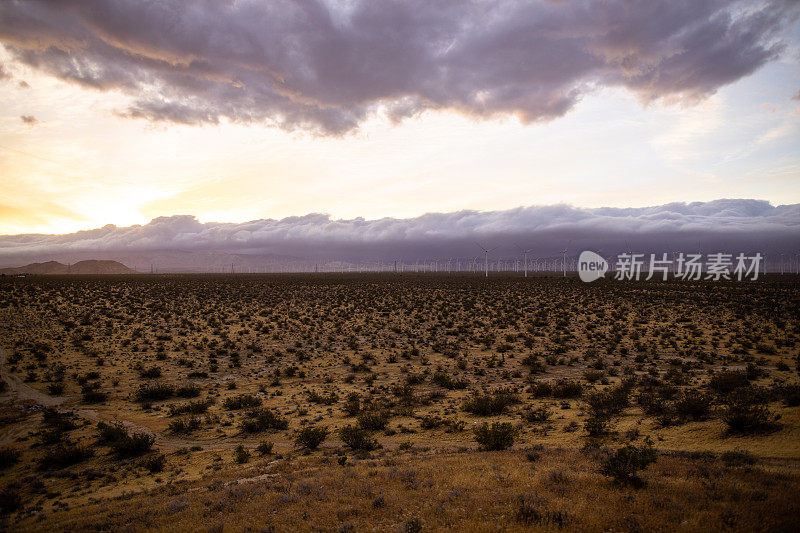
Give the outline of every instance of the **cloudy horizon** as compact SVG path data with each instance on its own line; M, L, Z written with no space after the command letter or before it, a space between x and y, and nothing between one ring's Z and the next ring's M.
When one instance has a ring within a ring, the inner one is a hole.
M191 215L159 217L146 224L126 227L109 226L63 235L30 235L0 236L0 266L16 266L42 258L71 262L82 259L115 259L134 267L145 268L156 262L164 271L209 271L230 266L232 254L241 265L287 264L298 261L372 262L463 259L481 256L480 244L493 249L492 257L506 259L519 257L522 248L529 250L531 257L555 257L566 247L571 258L584 249L597 250L609 255L631 250L641 253L674 252L800 254L800 204L774 206L765 201L740 199L671 204L642 208L612 208L582 209L566 205L532 206L501 211L430 213L415 218L337 219L318 213L275 220L264 219L238 223L201 222Z

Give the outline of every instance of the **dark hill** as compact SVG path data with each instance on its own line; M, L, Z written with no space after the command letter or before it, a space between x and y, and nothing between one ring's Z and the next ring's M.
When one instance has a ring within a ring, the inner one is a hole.
M25 274L48 275L76 274L83 275L112 274L130 274L135 273L135 271L116 261L108 260L84 260L71 265L67 265L54 261L50 261L42 263L34 263L19 267L0 269L0 274L13 275Z

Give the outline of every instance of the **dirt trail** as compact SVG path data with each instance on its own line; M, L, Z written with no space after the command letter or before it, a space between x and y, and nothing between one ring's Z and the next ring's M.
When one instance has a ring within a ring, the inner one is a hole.
M0 446L5 446L14 442L18 439L30 433L31 431L35 430L38 425L35 419L28 417L17 423L10 424L0 431Z
M232 449L241 444L253 445L258 441L236 437L227 437L211 439L188 439L159 433L148 427L129 420L103 416L94 409L79 408L73 411L76 415L92 422L117 422L134 432L143 432L154 436L156 445L166 448L175 449L198 446L204 449ZM0 378L7 383L6 397L0 398L2 402L14 401L24 404L31 404L43 407L54 407L78 403L77 398L70 396L51 396L36 389L26 384L16 376L8 371L6 364L7 352L0 347ZM7 444L34 429L37 425L30 418L26 423L9 431L4 431L0 438L0 444ZM275 446L282 447L291 445L284 442L276 442Z
M172 449L177 449L195 446L198 446L204 449L232 449L239 445L248 443L248 440L235 437L225 437L213 439L190 439L159 433L146 426L125 419L104 417L94 409L78 409L73 412L80 417L95 422L113 422L120 423L133 432L139 432L149 434L155 436L155 444L161 447Z
M7 352L0 347L0 376L7 384L7 393L10 398L5 398L1 401L15 400L21 402L27 401L45 407L52 407L63 404L68 399L63 396L51 396L31 387L26 384L16 376L8 372L6 365Z

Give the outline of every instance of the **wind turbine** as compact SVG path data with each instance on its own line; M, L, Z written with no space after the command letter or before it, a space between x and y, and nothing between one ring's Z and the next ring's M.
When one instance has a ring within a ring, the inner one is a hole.
M629 257L629 261L633 262L633 251L629 241L625 239L625 248L622 253L626 253Z
M524 277L528 277L528 271L527 254L532 251L533 251L533 248L529 249L525 249L515 244L520 250L523 256L524 260Z
M488 253L498 248L496 247L495 247L491 249L487 249L480 244L476 242L475 244L484 252L485 258L485 277L489 278L488 277Z
M568 243L567 247L565 247L565 249L560 252L562 255L562 265L563 277L566 277L566 258L567 248L571 243L571 239Z

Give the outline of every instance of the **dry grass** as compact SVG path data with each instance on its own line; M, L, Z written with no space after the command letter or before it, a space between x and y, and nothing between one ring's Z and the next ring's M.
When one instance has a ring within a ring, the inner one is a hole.
M13 388L0 393L18 401L1 404L2 444L20 459L0 471L0 488L10 491L0 516L8 528L204 529L225 523L232 530L273 526L278 530L416 529L417 521L426 529L566 528L589 530L715 529L762 530L789 528L797 510L800 410L791 400L800 364L800 288L794 276L753 283L581 283L575 280L425 276L257 276L151 276L0 279L0 345L8 351L7 372L27 387L27 404ZM616 486L598 472L602 451L650 439L663 455L642 475L648 486L640 490ZM123 457L101 438L96 422L122 420L130 433L155 434L154 450L137 457ZM781 418L751 434L731 433L722 418L738 394ZM473 429L483 424L510 423L519 430L510 451L479 452ZM367 457L342 445L339 428L361 425L382 447ZM85 445L92 454L65 468L39 469L43 457L71 444ZM71 414L71 427L53 422L32 404L52 390L65 397L58 410ZM719 459L689 457L686 452L722 453L743 449L759 458L755 466L728 468ZM708 410L686 418L675 407L684 393L708 397ZM301 429L313 426L329 429L317 452L296 445ZM587 436L586 421L598 414L606 418L606 430L597 440ZM584 398L540 385L566 379L579 384ZM246 424L268 412L289 424ZM709 381L725 369L735 372L724 387ZM502 408L491 401L475 406L474 398L504 398ZM255 448L268 440L275 447L263 457ZM263 476L249 483L227 487L230 480ZM585 401L593 393L604 393L606 404ZM237 464L234 454L240 445L250 456ZM608 404L623 383L626 392Z
M244 470L228 467L211 481L165 486L155 491L89 505L60 513L42 522L33 517L20 522L18 527L35 529L172 530L262 530L273 526L276 531L365 530L403 531L407 521L418 518L426 531L461 529L467 531L557 529L561 522L569 530L652 531L656 530L717 531L728 529L743 531L791 530L797 527L799 478L794 462L774 461L752 468L726 467L720 460L662 456L643 476L647 486L642 489L619 487L598 473L597 453L584 454L570 450L545 450L533 464L521 452L413 453L380 455L341 466L331 457L308 456L275 462L260 462ZM256 480L238 479L242 474Z

